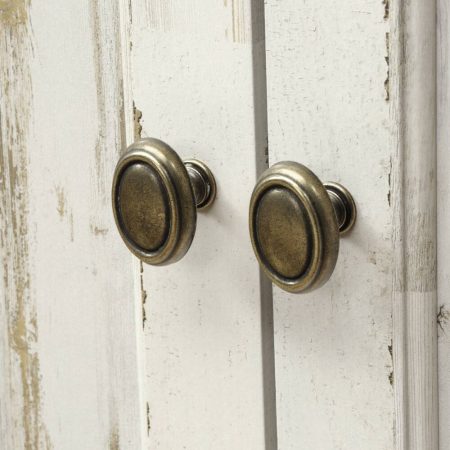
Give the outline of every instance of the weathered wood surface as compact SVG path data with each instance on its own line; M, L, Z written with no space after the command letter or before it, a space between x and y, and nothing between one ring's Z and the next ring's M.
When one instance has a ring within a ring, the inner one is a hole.
M424 2L414 0L391 4L390 64L392 104L391 119L395 132L392 145L394 149L392 175L392 194L394 218L394 265L393 328L394 350L394 383L396 398L396 448L404 450L438 450L437 354L436 253L437 248L436 215L436 1Z
M340 181L353 192L360 212L357 227L342 243L337 269L330 282L317 293L294 297L275 289L275 336L278 410L275 418L273 347L270 287L260 276L247 233L247 204L258 173L265 167L267 130L264 67L264 20L260 3L249 0L227 0L214 2L145 0L65 3L21 0L0 0L0 437L0 450L27 449L275 449L278 422L278 448L437 450L436 327L439 331L440 449L449 449L449 373L447 242L448 216L448 5L439 2L438 255L439 308L436 312L436 211L434 2L324 1L266 0L268 76L269 154L271 163L289 158L309 165L322 179ZM202 158L218 176L219 196L212 210L199 216L197 234L190 252L180 263L164 268L142 267L126 250L114 227L110 205L111 174L122 148L140 134L164 139L184 156Z
M436 300L435 123L434 2L322 1L269 0L266 4L269 152L270 163L291 159L308 165L321 179L342 182L353 194L358 206L358 222L352 233L342 241L338 263L334 275L327 285L312 294L294 297L275 288L275 333L278 435L280 449L316 448L326 449L437 449L436 382Z
M112 170L125 141L125 127L122 80L121 17L118 2L76 2L5 0L0 2L0 256L0 446L1 450L24 449L140 449L141 426L138 393L134 282L130 255L116 236L110 206L110 189Z
M450 141L450 73L449 69L450 55L450 11L448 1L440 0L438 4L438 40L437 63L438 61L437 82L438 94L437 135L438 139L437 170L438 194L437 201L438 223L438 245L437 249L438 263L438 338L439 384L439 438L440 450L450 450L450 313L450 299L449 295L450 289L450 241L449 237L450 223L450 155L449 151Z
M143 267L142 294L145 315L146 385L145 399L148 406L148 449L275 449L273 388L272 331L270 320L270 296L265 296L260 284L258 266L253 255L248 233L248 206L258 167L265 163L266 135L262 4L245 0L202 2L194 0L174 1L147 1L133 0L131 4L132 18L132 63L133 97L141 116L142 136L157 137L167 142L183 157L196 157L209 165L218 181L218 197L212 209L199 215L196 235L191 249L179 263L165 267Z

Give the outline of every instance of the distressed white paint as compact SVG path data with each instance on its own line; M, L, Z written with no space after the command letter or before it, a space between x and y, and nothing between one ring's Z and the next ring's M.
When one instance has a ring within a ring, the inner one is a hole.
M398 4L394 3L391 12L391 40L390 63L392 82L392 121L397 130L393 140L395 147L392 170L394 222L394 294L393 298L394 380L396 395L396 433L397 449L437 450L438 446L436 285L436 73L436 2L409 1Z
M139 408L134 285L131 257L117 237L110 207L110 190L112 171L125 141L123 100L120 8L118 2L68 2L11 0L0 2L1 25L0 32L1 85L4 90L0 97L2 158L1 174L2 198L1 225L4 239L0 243L2 261L0 323L0 446L1 450L22 449L139 449L142 425Z
M438 2L438 50L437 54L438 64L437 78L438 82L438 163L437 167L438 195L437 201L438 221L438 336L439 376L439 438L440 450L450 450L450 445L450 308L450 300L449 296L450 288L450 240L447 235L450 228L450 157L449 153L450 137L450 74L449 70L450 52L450 12L448 2L444 0Z
M145 300L146 390L149 423L147 449L274 449L273 379L270 374L271 356L270 296L261 296L258 266L255 262L249 240L247 219L249 198L256 179L257 166L263 162L266 143L264 78L261 6L253 6L250 0L205 2L196 0L172 1L135 1L131 3L132 17L132 62L133 96L137 108L142 111L142 135L160 138L170 144L183 157L196 157L208 164L215 174L218 185L218 197L212 209L199 215L196 235L191 249L181 261L166 267L144 267L143 286Z
M269 150L270 163L282 160L294 160L308 165L321 179L342 182L354 195L358 208L358 220L355 229L342 241L337 267L329 283L314 293L295 297L275 289L275 330L277 409L279 448L283 450L303 448L338 449L437 449L435 324L435 197L434 2L322 1L269 0L266 5Z
M266 125L262 4L252 0L182 1L146 0L64 3L52 1L0 0L0 121L1 125L0 206L0 376L0 449L235 449L276 449L270 286L260 278L247 233L247 207L256 176L265 165ZM356 229L343 241L336 271L328 284L315 293L294 297L275 289L275 329L279 448L437 450L435 239L435 141L434 2L324 1L266 0L270 161L290 159L307 164L324 180L340 181L353 192L360 212ZM132 100L142 112L143 135L159 137L177 149L181 156L202 158L216 173L220 193L214 208L199 217L195 242L182 262L163 268L139 267L120 240L113 223L109 198L111 175L121 149L133 140ZM439 63L439 255L440 449L449 449L449 372L447 243L448 216L448 6L441 0Z

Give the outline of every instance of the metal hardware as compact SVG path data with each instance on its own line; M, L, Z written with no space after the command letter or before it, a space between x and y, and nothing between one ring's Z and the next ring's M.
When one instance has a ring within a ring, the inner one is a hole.
M322 183L314 173L306 167L298 163L288 161L275 164L263 173L256 185L251 198L249 216L250 234L254 251L266 275L280 288L293 293L308 292L321 286L330 278L337 260L339 249L339 236L348 232L354 225L356 218L356 206L352 196L347 189L337 183Z
M195 233L197 210L205 210L213 203L216 195L216 184L213 174L205 164L193 159L182 161L176 152L166 143L154 138L147 138L138 141L129 146L126 153L120 158L115 170L112 189L112 203L115 220L121 236L130 251L144 262L153 265L166 265L177 261L183 257L190 247Z

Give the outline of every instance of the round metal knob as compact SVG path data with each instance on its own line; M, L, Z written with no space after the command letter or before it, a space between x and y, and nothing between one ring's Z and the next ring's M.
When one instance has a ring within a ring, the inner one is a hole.
M251 197L249 216L250 234L254 251L264 271L271 280L282 289L295 293L311 291L321 286L330 278L337 260L339 248L339 236L347 232L353 227L356 217L356 206L350 193L338 183L322 183L314 173L303 165L293 162L279 162L264 172L258 181Z
M177 153L167 144L157 139L147 138L138 141L129 146L126 153L120 158L115 170L112 189L112 201L115 220L120 234L130 251L146 263L153 265L165 265L175 262L183 257L190 247L195 233L197 209L206 209L214 201L216 193L216 184L213 175L206 165L196 160L181 160Z

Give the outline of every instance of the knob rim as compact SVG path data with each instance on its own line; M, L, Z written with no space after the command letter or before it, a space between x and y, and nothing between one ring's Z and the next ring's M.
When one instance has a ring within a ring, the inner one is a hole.
M145 138L135 142L128 147L126 152L120 159L114 172L112 188L112 203L115 221L120 234L124 242L130 251L145 263L159 266L173 263L181 259L191 246L196 231L196 208L194 195L187 171L183 162L176 152L167 144L155 138ZM142 163L151 167L159 176L167 193L169 216L168 220L169 224L167 235L163 244L156 251L149 251L138 246L128 234L121 217L119 193L119 189L122 176L127 168L136 163Z
M255 187L251 197L249 213L249 225L252 245L256 256L265 274L279 287L291 293L309 292L323 285L330 277L336 264L339 250L339 229L333 206L324 185L314 173L302 164L289 161L283 161L273 165L262 174ZM306 269L301 275L293 279L276 272L273 268L268 265L258 238L257 221L256 216L260 202L264 195L273 187L280 187L290 190L301 204L306 214L305 219L311 224L307 238L311 248L310 259Z

